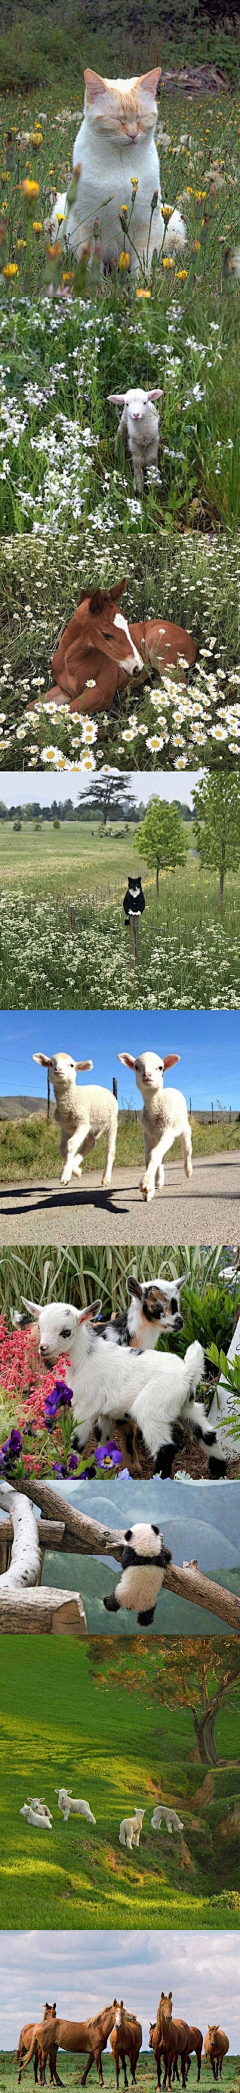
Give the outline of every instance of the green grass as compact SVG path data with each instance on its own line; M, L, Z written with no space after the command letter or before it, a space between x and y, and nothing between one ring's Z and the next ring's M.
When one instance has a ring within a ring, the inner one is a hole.
M140 926L138 966L133 970L129 930L126 926L121 902L126 884L128 862L139 869L139 853L132 829L121 838L118 834L100 836L98 824L63 823L58 832L43 821L40 834L27 823L19 835L6 824L0 824L0 1008L49 1008L144 1007L237 1008L240 1002L240 875L230 873L226 876L223 911L219 914L217 873L202 870L194 853L194 831L188 833L189 851L186 868L161 873L158 900L155 876L141 865L147 907Z
M152 2061L152 2055L142 2050L137 2065L136 2081L140 2092L156 2093L156 2065ZM16 2075L15 2052L0 2052L0 2079L1 2093L12 2093ZM73 2056L65 2053L58 2061L58 2070L64 2070L64 2085L69 2093L75 2093L75 2088L79 2086L79 2071L82 2067ZM229 2055L224 2059L223 2072L223 2093L234 2093L234 2088L239 2093L239 2077L240 2059ZM115 2086L115 2072L112 2058L109 2052L104 2052L102 2061L103 2065L104 2083L107 2087L108 2093L112 2093ZM191 2093L197 2093L197 2065L196 2056L191 2056L191 2064L190 2083ZM203 2083L205 2093L211 2093L213 2081L211 2073L204 2068ZM93 2066L91 2075L93 2086L98 2084L96 2066ZM205 2030L206 2013L203 2001L202 2022ZM31 2082L27 2073L27 2084Z
M48 1123L36 1115L29 1120L19 1117L19 1121L0 1119L0 1182L8 1182L13 1176L17 1184L33 1176L59 1180L60 1174L59 1147L59 1132L53 1121ZM212 1156L219 1153L227 1153L240 1148L240 1123L233 1119L231 1125L225 1120L218 1125L203 1125L196 1120L191 1120L193 1141L193 1156ZM121 1112L119 1121L115 1164L128 1168L142 1165L143 1149L140 1117L130 1110L126 1112ZM93 1169L102 1170L105 1154L105 1141L101 1138L97 1143L96 1152L84 1160L84 1173ZM175 1161L181 1156L181 1147L179 1139L174 1145L168 1162Z
M238 1858L233 1846L222 1838L221 1829L231 1761L231 1805L239 1790L239 1711L237 1694L217 1720L216 1732L218 1753L227 1764L212 1774L210 1805L204 1793L205 1768L201 1765L193 1739L192 1719L188 1709L170 1709L160 1701L158 1716L155 1701L133 1698L122 1682L119 1694L91 1670L90 1646L19 1637L3 1639L1 1655L1 1816L2 1926L24 1927L155 1926L239 1926ZM167 1797L184 1808L184 1847L164 1836L157 1845L150 1823L152 1808L162 1782ZM55 1788L58 1781L86 1794L97 1820L96 1828L70 1821L66 1827L57 1809ZM120 1852L118 1840L120 1816L137 1801L147 1808L141 1847L134 1857ZM33 1833L18 1813L29 1792L44 1794L54 1812L53 1835Z

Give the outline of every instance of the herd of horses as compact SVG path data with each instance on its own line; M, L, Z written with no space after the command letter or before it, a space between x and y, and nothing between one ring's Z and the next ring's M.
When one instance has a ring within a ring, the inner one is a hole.
M45 2084L45 2071L48 2058L51 2085L61 2086L63 2082L58 2075L56 2062L58 2048L76 2054L87 2054L87 2060L81 2080L83 2087L94 2062L98 2072L99 2084L103 2087L102 2054L109 2040L115 2066L116 2085L118 2089L120 2066L124 2074L124 2087L128 2085L125 2059L129 2059L132 2083L136 2083L136 2069L142 2042L142 2026L133 2013L129 2014L121 2001L114 1999L113 2004L94 2017L78 2023L57 2018L55 2001L52 2007L46 2001L42 2023L25 2025L21 2031L17 2054L19 2085L23 2071L33 2059L35 2086L38 2082L38 2070L41 2085ZM203 2041L201 2030L178 2018L174 2019L172 2011L172 1993L165 1995L162 1991L155 2023L150 2023L149 2046L153 2051L157 2067L157 2088L161 2087L162 2065L164 2070L163 2089L167 2088L169 2093L175 2078L179 2082L178 2062L180 2062L182 2086L186 2087L192 2053L196 2052L199 2084L201 2068ZM216 2023L208 2027L204 2042L204 2060L210 2065L215 2082L222 2075L222 2061L229 2049L228 2037Z

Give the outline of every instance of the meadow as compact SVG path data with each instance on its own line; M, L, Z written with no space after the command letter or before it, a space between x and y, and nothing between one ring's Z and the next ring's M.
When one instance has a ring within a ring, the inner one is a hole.
M101 834L99 824L63 822L57 832L48 822L24 823L19 834L8 823L0 825L0 1008L99 1008L171 1008L183 1005L190 1008L240 1008L239 872L226 874L223 910L219 914L217 873L201 869L194 848L194 829L188 831L189 851L186 867L161 872L157 898L155 873L147 871L141 857L141 869L147 908L140 924L138 961L134 968L122 903L126 883L128 862L139 871L139 853L133 830Z
M3 1637L1 1651L1 1832L2 1926L69 1928L97 1926L184 1926L238 1928L240 1913L237 1855L233 1837L225 1838L226 1801L233 1811L239 1792L239 1686L230 1687L216 1724L217 1766L209 1772L199 1758L190 1708L176 1704L169 1707L161 1680L161 1644L158 1704L150 1687L149 1696L141 1692L141 1675L135 1692L139 1652L132 1644L133 1693L123 1675L118 1689L113 1689L104 1670L103 1646L95 1645L102 1658L94 1665L94 1645L45 1638ZM159 1843L151 1829L151 1813L161 1788L185 1819L180 1841L161 1832ZM56 1785L64 1784L86 1796L97 1822L95 1827L70 1818L67 1827L57 1809ZM34 1833L18 1815L28 1792L44 1794L53 1813L53 1835ZM140 1849L132 1855L119 1849L120 1816L136 1802L146 1810ZM201 1639L194 1648L192 1690L195 1697ZM150 1658L144 1657L145 1674Z
M52 1116L47 1123L47 1105L45 1118L35 1110L33 1100L33 1114L29 1117L23 1116L20 1104L18 1118L0 1116L0 1181L2 1185L13 1179L18 1183L44 1176L44 1181L59 1181L60 1169L59 1131ZM211 1156L240 1148L240 1118L227 1113L220 1121L206 1124L189 1114L192 1133L193 1156ZM132 1165L142 1166L143 1149L141 1123L141 1114L128 1109L120 1111L116 1151L116 1165L128 1168ZM96 1154L96 1167L100 1174L103 1167L105 1151L105 1143L102 1137L98 1140ZM169 1158L169 1166L181 1156L180 1140L176 1139ZM92 1166L91 1156L87 1155L84 1161L84 1178Z
M136 2080L140 2093L156 2093L156 2067L152 2061L152 2053L142 2050L137 2065ZM16 2082L15 2052L0 2052L0 2079L1 2093L13 2093ZM75 2088L79 2086L79 2066L73 2056L65 2053L58 2062L58 2068L64 2069L64 2085L68 2093L75 2093ZM231 2055L225 2058L223 2068L225 2093L239 2093L240 2059ZM103 2059L104 2083L107 2087L107 2093L113 2093L115 2078L113 2062L110 2052L104 2052ZM191 2056L190 2093L196 2093L197 2085L197 2067L196 2056ZM204 2069L204 2085L205 2093L210 2093L213 2081L209 2071ZM97 2085L97 2072L93 2065L92 2074L92 2082ZM206 2014L203 2007L202 2017L205 2031ZM116 1990L120 1990L117 1984L117 1956L116 1959ZM187 2012L186 1995L185 1997L185 2011ZM30 2077L27 2076L27 2085Z
M159 108L159 143L165 215L179 201L187 218L187 246L171 265L164 253L149 282L140 271L138 287L126 268L100 281L94 267L90 282L85 263L74 280L66 256L48 252L44 224L53 192L68 182L78 111L73 107L61 100L57 68L55 82L44 84L44 112L41 120L41 96L11 91L2 98L2 253L0 336L3 357L0 497L2 636L0 663L1 753L5 766L45 763L70 766L108 764L153 768L161 748L163 768L200 760L203 747L209 763L236 762L239 740L239 516L240 458L238 362L239 296L238 268L240 105L238 89L189 102L161 93ZM128 615L166 614L186 623L211 656L198 664L185 705L177 681L155 677L140 694L129 695L91 732L88 724L44 708L43 696L50 683L51 653L84 585L111 581L122 570L124 538ZM160 485L151 480L141 500L134 493L131 462L115 452L116 412L107 402L108 391L134 383L161 384ZM82 101L86 40L79 65L79 109ZM38 194L29 201L21 191L23 180L34 183ZM100 33L98 64L106 64L106 44ZM16 143L28 124L30 144Z

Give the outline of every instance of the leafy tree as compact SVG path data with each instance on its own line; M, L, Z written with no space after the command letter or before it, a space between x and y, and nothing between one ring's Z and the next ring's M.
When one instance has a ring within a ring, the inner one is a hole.
M87 793L81 794L79 805L79 819L83 812L93 816L100 816L105 828L109 816L114 820L121 818L136 819L137 809L129 784L128 777L123 773L120 778L112 775L102 779L96 779L88 788Z
M156 866L156 880L157 894L159 890L159 873L168 867L174 869L177 864L184 863L188 852L188 844L181 818L174 807L154 797L152 800L144 820L137 829L136 836L136 843L138 854L143 855L148 867Z
M234 1689L240 1689L240 1651L231 1637L217 1638L170 1637L170 1641L157 1639L151 1649L146 1638L141 1635L141 1642L132 1639L130 1652L122 1640L116 1647L109 1637L104 1644L104 1655L95 1637L91 1641L91 1663L97 1684L99 1674L101 1685L129 1688L129 1692L158 1702L159 1707L164 1703L173 1709L179 1706L191 1711L200 1759L204 1765L214 1766L218 1764L215 1730L216 1721L225 1699L230 1707L234 1708Z
M224 770L219 774L205 774L199 787L195 789L193 801L197 847L201 864L216 868L219 873L219 908L222 908L225 875L228 870L236 871L240 865L240 782L239 775Z

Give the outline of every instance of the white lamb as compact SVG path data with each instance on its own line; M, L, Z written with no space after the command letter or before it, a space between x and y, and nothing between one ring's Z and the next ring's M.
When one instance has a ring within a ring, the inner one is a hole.
M42 1053L35 1053L32 1058L40 1065L47 1068L53 1085L56 1101L56 1111L55 1116L61 1128L60 1150L64 1165L61 1178L63 1184L69 1184L74 1173L81 1180L83 1158L95 1146L95 1142L105 1131L107 1135L106 1157L102 1185L105 1190L110 1187L116 1145L118 1116L118 1106L114 1095L108 1090L95 1085L76 1089L76 1078L78 1070L90 1070L93 1065L91 1060L77 1061L65 1053L60 1053L50 1057Z
M163 1820L165 1823L169 1834L179 1831L180 1833L183 1829L183 1822L179 1818L175 1810L168 1805L160 1804L154 1809L151 1821L152 1828L155 1830L159 1830Z
M164 1182L163 1158L176 1139L180 1134L185 1173L189 1179L192 1174L192 1142L186 1102L183 1094L178 1090L170 1088L163 1092L163 1073L179 1061L179 1055L171 1054L162 1059L156 1054L149 1052L136 1057L127 1053L118 1053L118 1058L124 1065L135 1072L137 1088L142 1092L144 1107L142 1118L145 1152L146 1171L139 1185L144 1199L147 1203L163 1188Z
M133 1846L139 1847L140 1838L145 1810L135 1809L134 1815L123 1819L120 1824L119 1839L120 1844L131 1850Z
M25 1805L21 1808L20 1813L26 1820L29 1825L34 1827L51 1831L52 1829L52 1823L50 1813L46 1815L40 1807L36 1808L33 1804L30 1803Z
M159 387L147 392L141 387L127 389L126 393L115 393L108 396L109 401L123 406L123 410L118 427L116 441L121 436L124 446L130 453L133 465L134 485L137 493L141 495L143 487L144 471L149 471L156 476L158 465L159 419L153 403L157 399L162 398L162 391Z
M93 1323L101 1303L96 1302L81 1311L65 1303L40 1307L25 1298L24 1305L39 1319L40 1355L45 1366L54 1366L63 1352L69 1360L69 1379L73 1391L72 1412L77 1428L74 1441L82 1450L91 1430L100 1419L99 1436L106 1432L106 1420L124 1418L129 1444L134 1435L130 1427L137 1424L145 1447L154 1460L155 1471L165 1476L171 1473L173 1454L173 1428L180 1418L204 1444L209 1455L209 1471L216 1477L224 1475L226 1465L223 1453L219 1454L217 1438L205 1414L204 1404L195 1401L196 1390L204 1372L204 1352L197 1341L188 1347L184 1359L169 1353L146 1352L138 1353L125 1346L115 1348L113 1361L112 1349L94 1332Z
M69 1815L74 1815L79 1814L95 1825L96 1820L91 1811L87 1801L79 1799L74 1799L71 1792L63 1788L59 1790L57 1788L55 1792L58 1796L58 1807L64 1817L64 1821L68 1821Z

